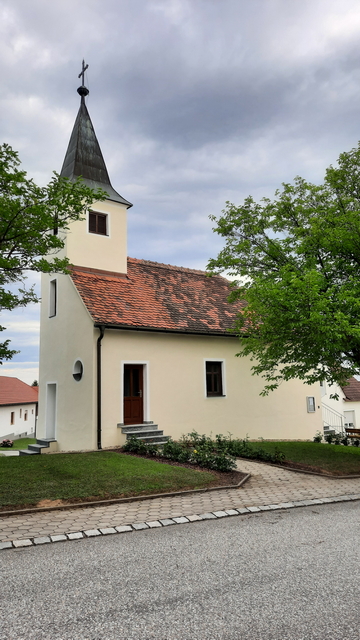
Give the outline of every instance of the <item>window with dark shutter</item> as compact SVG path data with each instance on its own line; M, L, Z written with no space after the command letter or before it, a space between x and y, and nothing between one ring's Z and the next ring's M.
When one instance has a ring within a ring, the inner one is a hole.
M206 361L206 390L207 396L223 396L222 371L222 362Z
M89 212L89 232L91 233L103 235L107 235L107 216L108 215L94 212Z

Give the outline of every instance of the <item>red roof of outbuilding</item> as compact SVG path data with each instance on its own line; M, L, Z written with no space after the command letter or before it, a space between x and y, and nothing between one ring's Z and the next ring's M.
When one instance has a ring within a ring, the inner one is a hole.
M127 275L88 269L81 267L73 267L71 277L83 301L95 323L131 329L146 329L192 333L228 335L227 329L232 328L237 314L241 305L234 305L227 302L230 290L228 281L220 276L209 277L205 272L148 261L129 258Z
M36 403L38 400L38 387L31 387L17 378L13 377L0 376L0 405L2 405Z
M348 384L341 387L347 401L360 401L360 381L356 380L357 379L353 377L348 380Z

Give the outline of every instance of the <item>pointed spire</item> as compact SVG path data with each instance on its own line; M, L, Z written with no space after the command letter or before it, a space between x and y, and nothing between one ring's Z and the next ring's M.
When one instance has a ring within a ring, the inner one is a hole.
M94 189L99 187L108 193L109 199L124 204L129 208L133 205L125 199L113 189L102 154L85 102L85 97L89 94L89 90L84 86L84 73L88 66L83 61L82 65L83 67L79 77L82 76L82 85L77 90L81 98L80 108L76 119L69 143L60 175L73 180L81 176L86 184Z

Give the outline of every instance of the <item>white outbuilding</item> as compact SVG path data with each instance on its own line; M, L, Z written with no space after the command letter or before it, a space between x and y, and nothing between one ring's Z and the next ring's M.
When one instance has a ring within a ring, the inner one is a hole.
M31 437L35 433L38 399L38 387L30 386L15 377L0 376L0 439L8 438Z

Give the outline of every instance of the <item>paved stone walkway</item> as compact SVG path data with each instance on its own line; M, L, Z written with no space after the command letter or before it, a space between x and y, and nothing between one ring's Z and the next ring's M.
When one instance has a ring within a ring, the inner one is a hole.
M290 506L299 506L302 501L315 500L334 501L349 499L360 500L360 478L343 480L302 474L260 463L241 460L237 462L239 470L251 474L251 478L240 488L142 500L105 506L59 510L6 517L0 517L0 548L10 548L9 541L28 540L28 547L36 537L50 542L49 536L60 536L65 539L64 535L96 530L100 536L99 530L113 529L107 533L116 533L115 527L131 524L136 529L133 523L153 523L162 520L185 517L191 520L198 519L192 517L221 511L224 515L236 515L240 512L226 514L225 510L250 509L243 512L266 510L272 506L285 508L290 503L298 503ZM162 523L153 526L162 526Z

